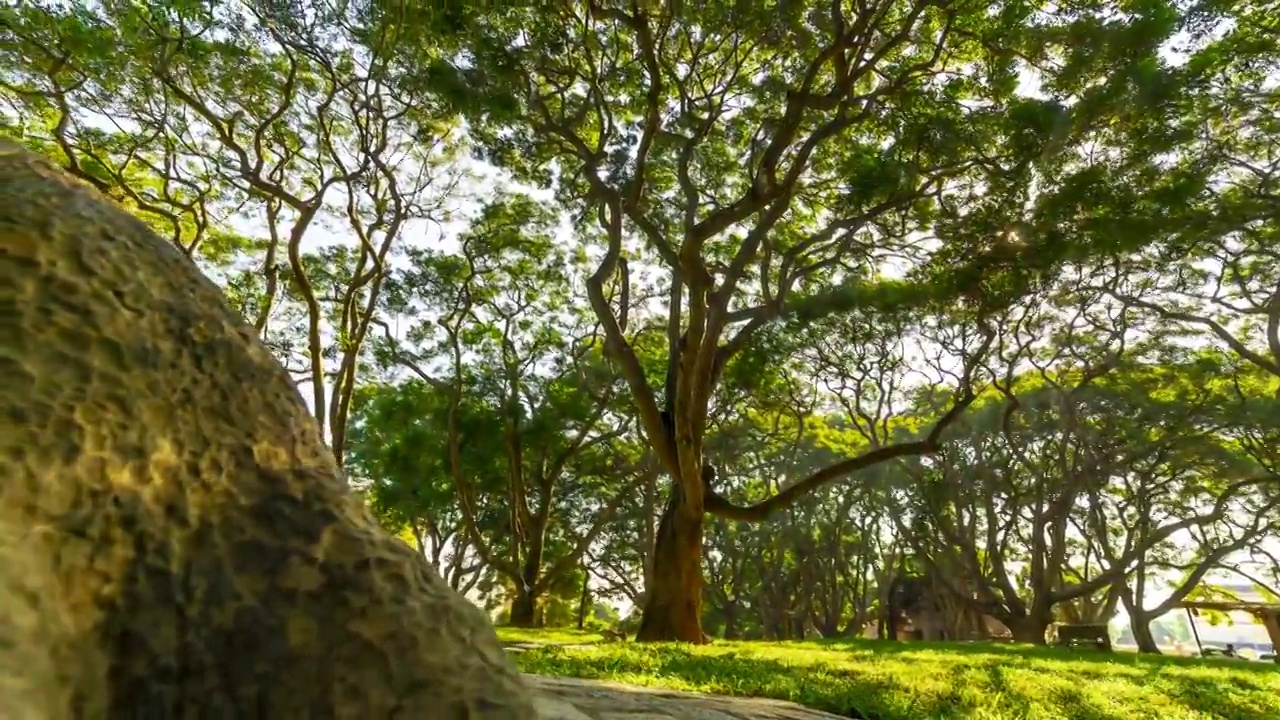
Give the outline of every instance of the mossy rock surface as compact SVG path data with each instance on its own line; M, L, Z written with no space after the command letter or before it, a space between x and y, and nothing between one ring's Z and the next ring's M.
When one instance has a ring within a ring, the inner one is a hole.
M481 612L447 587L421 557L380 530L347 485L291 380L216 288L179 251L113 203L17 145L0 143L0 649L0 703L7 718L100 717L370 718L405 717L533 718L529 694Z

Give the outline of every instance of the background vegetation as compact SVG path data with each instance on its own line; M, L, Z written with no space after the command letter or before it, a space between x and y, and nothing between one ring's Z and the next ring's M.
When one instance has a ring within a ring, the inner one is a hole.
M1244 592L1277 600L1280 567L1280 20L1261 3L1176 0L978 3L924 0L773 4L584 2L501 10L338 0L311 3L219 2L29 2L0 8L0 134L39 151L136 212L210 275L291 372L350 477L388 528L419 548L452 584L519 625L623 623L645 640L850 638L870 628L890 636L901 613L929 609L946 638L969 637L993 617L1019 641L1043 644L1054 621L1105 621L1124 611L1141 650L1158 650L1150 622L1185 599ZM845 689L837 704L877 703L872 686L917 668L920 707L965 706L999 651L975 649L936 690L922 672L934 648L812 645L812 672ZM1200 680L1226 671L1124 659L1108 687L1148 703L1158 693L1194 712ZM624 649L589 655L528 654L533 667L678 665L694 649ZM753 691L806 698L795 675L757 681ZM709 667L770 649L717 643ZM1006 684L1058 661L1030 654ZM1010 688L1007 707L1032 708L1038 700ZM706 674L688 681L735 693ZM866 706L886 718L909 710Z

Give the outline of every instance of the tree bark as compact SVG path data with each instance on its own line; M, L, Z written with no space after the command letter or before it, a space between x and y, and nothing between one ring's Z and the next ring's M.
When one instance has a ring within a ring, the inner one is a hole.
M1140 653L1157 654L1161 653L1151 628L1151 617L1142 612L1130 613L1130 623L1131 631Z
M537 626L537 607L538 593L532 588L523 588L518 586L512 602L510 616L510 625L515 627L530 628Z
M736 600L730 600L724 607L725 621L723 635L724 639L729 640L735 640L740 639L741 635L739 628L741 610Z
M584 577L579 602L577 617L577 629L582 630L584 629L587 612L590 601L590 590L589 585L590 575L584 566Z
M839 624L839 619L828 614L823 616L821 625L818 629L824 638L836 637L841 632Z
M883 639L887 639L895 642L899 640L899 625L902 609L898 607L897 593L895 591L898 577L891 577L884 598L884 620L887 633L879 636Z
M703 514L689 507L677 486L660 520L654 548L651 586L646 589L641 623L635 641L677 641L701 644L707 642L701 627Z
M1000 618L1009 629L1015 641L1041 645L1047 644L1046 637L1047 628L1051 623L1051 619L1034 615L1028 615L1015 618Z
M516 596L512 604L510 625L517 627L536 627L542 624L539 620L537 611L538 601L546 586L541 576L546 520L545 514L533 519L538 527L532 528L527 550L524 556L520 577L514 579L516 587ZM512 544L520 544L520 539L514 538Z
M1140 653L1153 654L1161 654L1151 628L1151 621L1161 613L1146 612L1137 600L1139 596L1126 582L1121 593L1121 601L1129 617L1131 632ZM1139 593L1143 587L1142 578L1138 577L1138 583Z

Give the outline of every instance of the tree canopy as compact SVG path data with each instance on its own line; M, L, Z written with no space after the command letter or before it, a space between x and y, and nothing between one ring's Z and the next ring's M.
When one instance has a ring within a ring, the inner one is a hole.
M924 592L949 635L977 632L984 616L1037 643L1054 620L1130 615L1135 643L1154 650L1150 621L1215 578L1242 578L1262 592L1276 593L1280 427L1280 155L1280 33L1261 4L1177 0L977 3L966 0L650 3L603 0L531 6L434 8L398 0L277 4L238 0L202 3L36 2L3 9L2 134L44 153L151 224L225 289L227 298L290 369L352 479L388 528L419 546L457 590L507 604L512 623L536 624L547 605L611 599L640 607L639 638L703 641L706 632L779 636L860 632L870 622L889 634Z

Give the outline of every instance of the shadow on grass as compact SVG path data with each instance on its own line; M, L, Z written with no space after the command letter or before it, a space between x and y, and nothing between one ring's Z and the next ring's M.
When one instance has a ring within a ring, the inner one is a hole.
M1132 713L1119 711L1104 707L1095 699L1089 697L1078 689L1072 688L1064 688L1053 693L1054 698L1058 705L1062 708L1063 716L1075 720L1126 720L1133 717Z
M1229 675L1220 677L1187 677L1168 687L1168 694L1182 704L1207 716L1229 720L1258 720L1262 718L1280 717L1280 702L1274 697L1275 690L1269 688L1256 678Z

